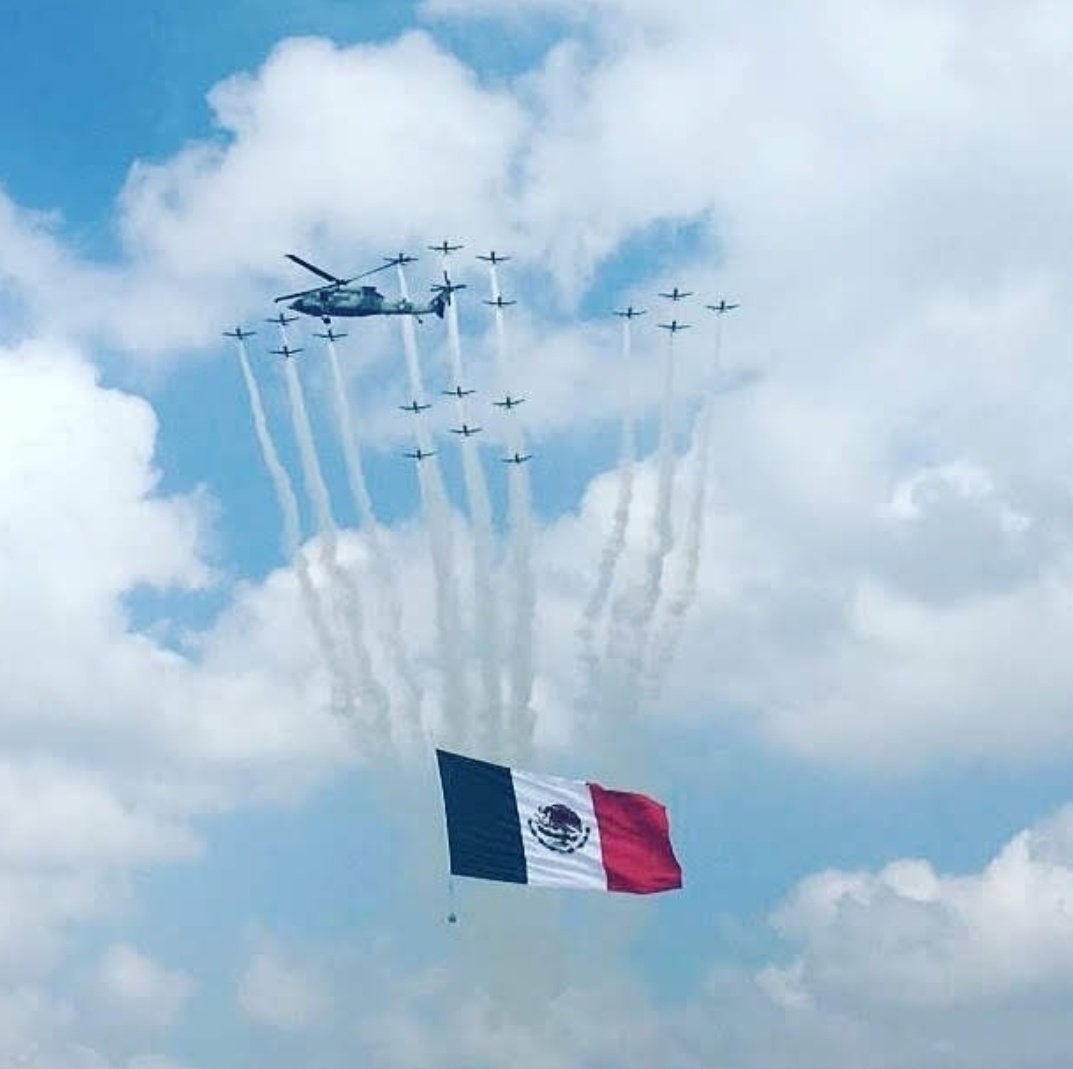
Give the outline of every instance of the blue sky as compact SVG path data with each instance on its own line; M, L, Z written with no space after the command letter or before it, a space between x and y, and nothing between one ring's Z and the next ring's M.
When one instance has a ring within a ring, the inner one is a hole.
M642 0L528 0L506 13L484 0L191 4L164 14L145 4L15 4L0 44L9 92L0 111L0 641L9 654L0 725L0 1053L38 1068L195 1069L289 1064L398 1066L825 1065L1061 1064L1073 960L1068 631L1072 623L1067 257L1061 101L1070 77L1054 48L1070 18L1042 1L979 15L950 0L928 9L763 3L745 13L708 0L691 13ZM686 889L645 902L459 885L450 928L441 816L426 746L410 739L406 666L421 685L426 737L490 758L651 792L668 803ZM443 268L421 245L448 237L468 245L451 263L472 400L466 419L485 425L468 481L453 437L449 333L431 316L416 331L452 515L437 510L433 477L399 456L416 441L398 324L352 321L339 351L380 533L373 538L349 492L325 350L306 321L291 328L339 539L318 528L270 315L275 294L307 282L287 250L349 274L399 246L425 253L408 278L417 297ZM297 495L303 550L293 554L227 326L255 326L248 353L278 454ZM505 380L477 250L506 249ZM532 448L530 510L503 453ZM610 308L646 305L627 356ZM611 584L586 646L582 623L602 566ZM717 343L717 321L703 306L722 295L743 301ZM491 496L490 549L483 549L474 480ZM624 414L637 426L636 465L618 459ZM693 324L671 351L656 324L674 315ZM504 386L528 399L512 418L490 407ZM511 695L531 684L535 738ZM997 246L981 218L1021 218ZM677 283L696 295L675 307L655 294ZM374 686L382 685L393 741L376 719ZM660 406L671 356L675 390L666 417ZM997 69L1020 93L995 95ZM489 698L488 664L507 697Z

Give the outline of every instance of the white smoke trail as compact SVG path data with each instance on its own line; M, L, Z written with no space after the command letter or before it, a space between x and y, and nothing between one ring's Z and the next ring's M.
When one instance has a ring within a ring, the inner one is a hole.
M502 720L502 695L500 654L499 615L494 580L494 542L492 510L488 486L476 443L469 435L461 434L460 441L464 480L473 538L473 569L476 636L483 688L484 706L481 721L484 751L491 756L500 755ZM447 309L449 349L455 387L463 387L465 382L464 367L456 302L452 300ZM469 426L466 397L456 396L456 412L460 429Z
M530 754L535 726L535 713L531 704L533 684L533 640L536 598L532 562L532 511L529 475L523 464L510 464L508 475L508 509L510 521L510 560L514 581L513 618L510 636L509 676L510 684L510 714L507 737L513 753L523 759ZM507 349L500 288L495 263L489 263L490 286L495 318L497 371L501 387L507 392L509 385ZM525 445L520 425L512 412L507 411L508 448L513 455L520 455Z
M380 529L364 474L359 440L355 432L353 416L333 335L329 330L325 337L334 390L339 435L342 445L350 489L355 503L369 550L373 575L378 588L383 609L380 639L403 686L403 712L411 735L416 739L422 736L421 706L423 695L419 679L410 661L402 635L402 610L396 573L390 557L384 547Z
M317 518L321 547L321 559L334 591L341 601L343 621L349 637L357 692L371 716L370 726L385 743L390 737L390 702L387 692L375 677L364 639L360 597L353 579L338 562L338 535L317 453L299 376L293 358L284 356L285 377L293 425L308 495ZM282 324L280 330L285 348L289 348Z
M249 399L255 431L265 465L273 484L283 521L283 538L285 553L293 564L303 604L318 645L329 671L334 689L344 712L353 715L353 696L318 594L311 577L308 562L301 546L299 510L292 483L280 459L269 430L260 391L250 365L244 340L240 336L237 340L238 356Z
M658 695L674 657L685 617L695 598L700 561L700 553L703 542L715 401L715 384L721 362L722 336L722 315L718 315L713 351L706 379L701 408L694 428L693 441L695 453L689 507L683 539L683 575L680 583L668 600L664 621L654 637L647 673L650 691L654 696Z
M617 597L612 607L612 624L607 653L607 663L616 663L621 674L615 682L614 697L623 704L623 712L635 712L640 699L639 679L647 651L651 622L661 596L665 563L674 541L671 517L675 466L672 431L675 364L675 331L670 331L665 356L657 455L657 484L649 547L645 558L643 578L639 586L627 590Z
M508 475L509 510L512 533L511 560L516 581L514 625L511 638L511 686L512 732L510 736L514 751L522 760L530 756L535 726L535 712L531 704L534 674L533 661L533 640L535 613L535 585L532 567L532 519L531 492L528 472L520 465L511 465Z
M432 451L430 435L421 415L415 414L415 431L419 450L432 454L426 460L416 461L419 484L428 533L434 574L437 634L442 682L444 742L463 746L466 739L467 692L466 669L462 639L462 621L455 568L450 509L437 457ZM426 396L412 316L401 316L400 321L411 395L421 404ZM397 271L400 293L405 300L410 298L404 269L399 264Z
M597 658L594 646L594 633L596 625L604 609L613 584L618 563L624 549L632 504L636 451L634 416L631 398L625 398L621 427L618 467L618 491L611 529L601 554L596 583L584 608L582 622L578 632L581 643L581 658L586 675L586 693L591 696L597 686ZM621 366L628 370L632 353L632 320L627 316L623 321L622 356Z

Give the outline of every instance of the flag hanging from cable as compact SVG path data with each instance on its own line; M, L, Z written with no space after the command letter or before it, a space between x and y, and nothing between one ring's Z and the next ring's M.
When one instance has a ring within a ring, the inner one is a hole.
M451 873L455 875L524 884L646 894L681 888L682 874L671 844L666 808L644 794L606 789L599 784L525 772L437 749L437 757L444 800Z

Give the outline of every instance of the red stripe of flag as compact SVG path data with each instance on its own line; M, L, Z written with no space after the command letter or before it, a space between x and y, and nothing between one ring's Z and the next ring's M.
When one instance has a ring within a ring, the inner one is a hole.
M643 794L605 789L597 784L589 783L599 832L608 890L644 894L676 889L682 887L682 874L671 845L667 812L661 804Z

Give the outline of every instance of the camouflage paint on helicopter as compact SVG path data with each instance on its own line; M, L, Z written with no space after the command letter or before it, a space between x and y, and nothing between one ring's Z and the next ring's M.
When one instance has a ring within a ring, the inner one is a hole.
M317 287L280 296L275 301L289 301L288 307L296 312L321 318L327 324L333 317L355 317L409 315L417 318L430 313L442 319L452 293L465 287L451 283L445 271L443 283L431 287L435 294L427 304L417 304L406 298L387 300L374 285L350 285L355 281L391 267L413 262L414 258L401 253L394 257L386 258L386 262L379 267L350 278L339 278L294 254L286 254L289 259L324 279L326 284Z

